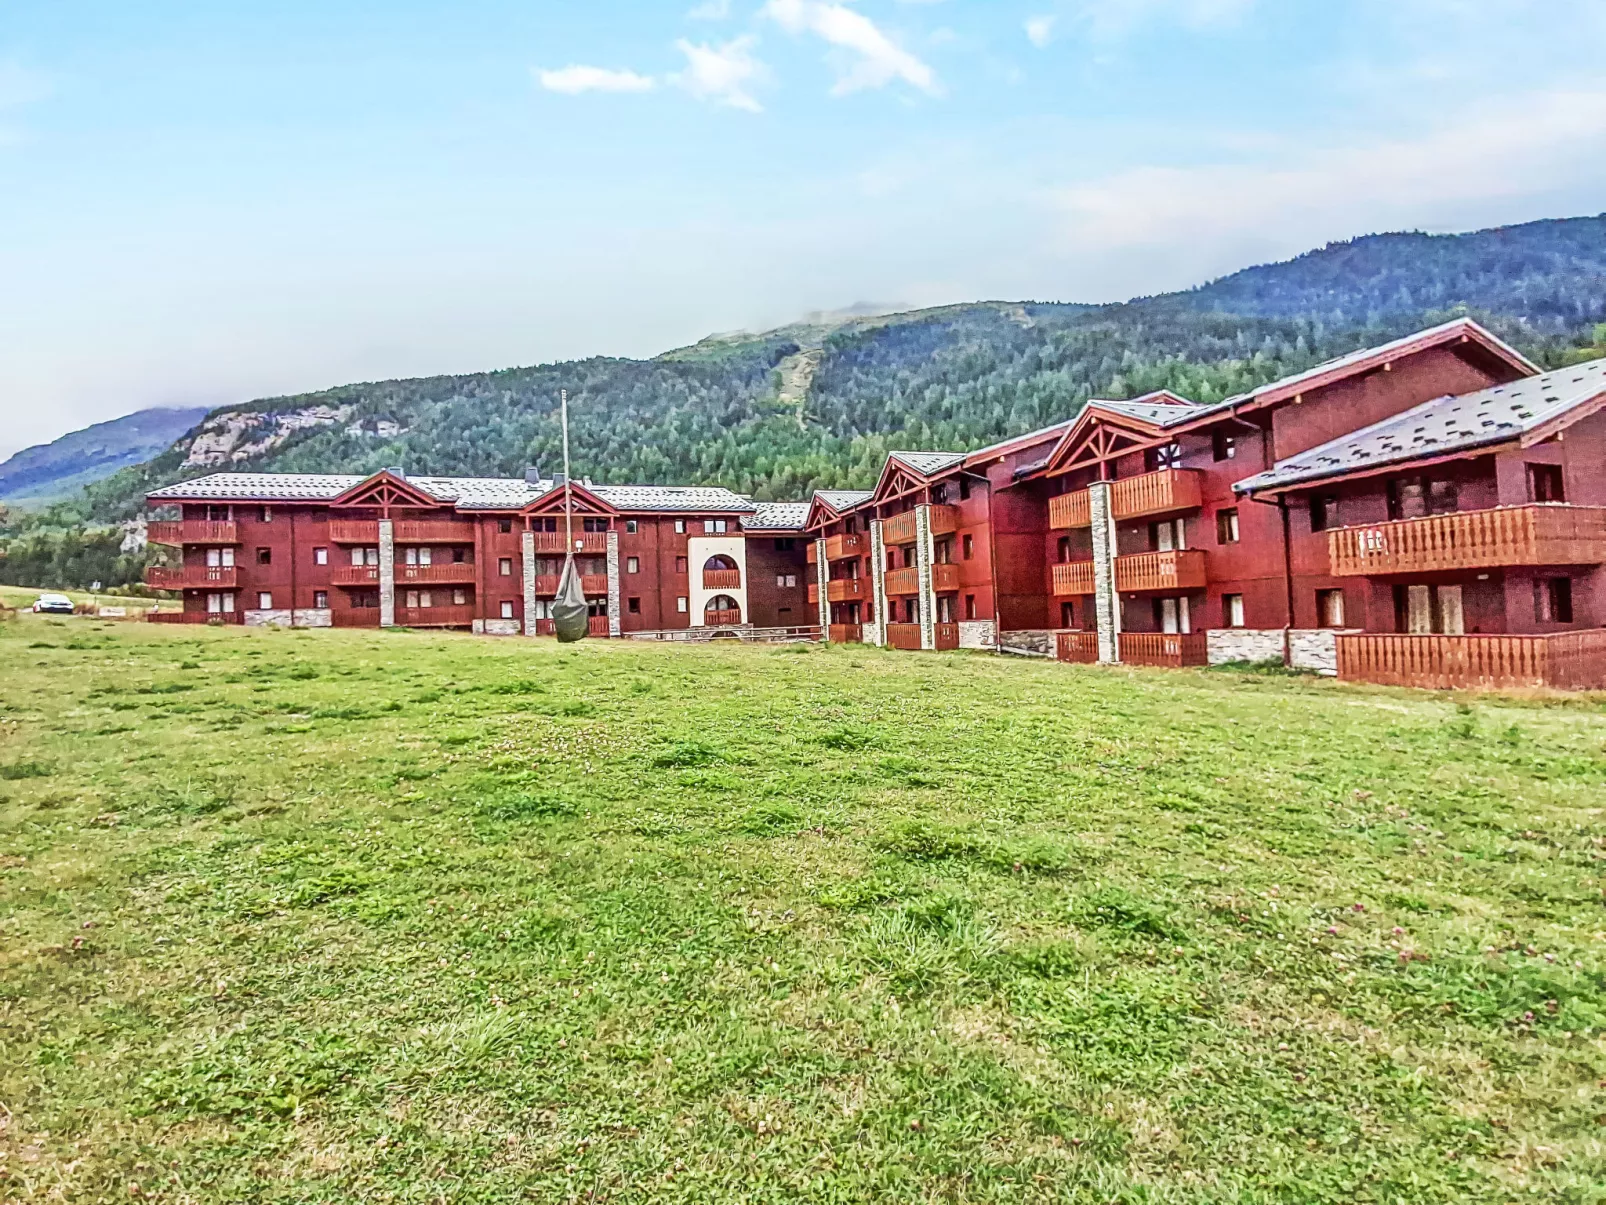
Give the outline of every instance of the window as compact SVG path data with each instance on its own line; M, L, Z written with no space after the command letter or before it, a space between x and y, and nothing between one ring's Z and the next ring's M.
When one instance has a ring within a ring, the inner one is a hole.
M498 567L499 575L504 576L511 576L513 571L513 560L509 557L501 557L498 562Z
M1316 591L1316 606L1319 626L1325 628L1343 628L1345 624L1344 590L1340 589L1324 589Z
M502 518L498 520L498 532L505 534L511 533L512 529L512 520L509 518Z
M630 597L627 601L627 609L629 614L640 614L641 610L641 601L639 597Z
M218 522L232 520L231 508L227 506L209 505L206 508L206 516L208 521Z
M504 619L511 619L515 618L514 602L511 600L502 600L500 604L500 617Z
M263 610L272 609L273 605L273 598L271 592L258 592L258 608Z
M674 530L676 534L684 534L686 531L686 521L683 519L676 519L674 522Z
M1061 628L1071 629L1075 627L1075 613L1074 604L1070 601L1061 601Z
M965 561L973 560L974 544L972 535L967 534L962 537L962 556Z
M936 505L946 505L949 500L949 488L948 483L944 482L936 485L932 490L931 502Z
M961 501L970 499L971 493L971 484L968 477L961 477L958 484L959 493L959 497Z
M467 549L460 547L452 548L452 562L455 564L467 563Z
M1185 525L1183 520L1177 519L1150 524L1150 551L1167 551L1182 550L1186 548L1185 535Z
M271 522L273 518L273 513L270 507L265 505L258 508L258 517L260 522L265 523Z
M625 528L627 534L636 534L638 530L638 521L633 519L626 520Z
M463 606L467 604L467 591L461 588L457 588L452 591L452 605L457 606Z
M268 547L258 547L256 550L256 562L260 565L267 565L271 563L272 555L272 550Z
M971 621L977 619L977 612L976 597L973 595L966 595L964 607L965 619Z
M1437 634L1460 635L1465 633L1462 587L1458 585L1401 585L1394 586L1396 630L1407 634Z
M789 552L794 550L795 546L795 538L787 537L785 538L777 538L774 542L775 550L779 552Z
M1407 519L1455 512L1457 508L1457 483L1450 480L1434 480L1416 476L1392 479L1388 483L1388 513L1391 520Z
M427 566L433 564L433 551L429 546L417 548L410 547L405 550L404 560L407 565L420 565Z
M1069 563L1071 559L1071 542L1069 537L1059 537L1057 541L1056 552L1057 562L1061 564Z
M1238 543L1240 539L1239 514L1237 508L1226 508L1216 511L1216 519L1218 544L1229 544Z
M1174 441L1172 443L1156 448L1145 450L1145 471L1152 472L1181 466L1182 460L1180 445Z
M683 596L676 599L676 609L678 613L687 613L689 608L689 599Z
M1224 626L1231 628L1243 628L1245 624L1244 602L1242 594L1224 594L1222 598L1223 618Z
M1212 440L1213 460L1220 461L1234 459L1236 455L1236 437L1223 428L1218 428L1212 434Z
M233 613L235 609L235 596L231 591L221 593L211 593L207 595L207 609L209 613Z
M1554 623L1573 623L1573 613L1571 580L1565 576L1536 580L1535 585L1536 618L1541 622Z
M231 568L235 566L235 556L233 547L206 549L206 565L210 568Z
M532 529L542 531L549 533L556 533L557 529L557 520L555 516L549 516L542 518L537 518L533 520Z
M589 533L597 533L608 532L611 522L605 518L585 518L582 522L583 531Z
M328 549L325 547L315 547L313 550L313 557L315 565L328 565Z
M326 591L314 591L313 598L313 603L314 609L327 609L329 605L328 600L328 595Z
M380 606L378 591L370 590L361 590L352 592L351 597L352 607L360 609L376 609Z
M630 574L635 574L639 573L640 562L638 557L632 556L626 559L626 572Z
M543 620L552 618L552 601L539 599L535 602L534 617L538 620Z
M1565 502L1565 495L1563 474L1561 466L1545 464L1528 464L1527 469L1530 499L1535 502Z
M684 574L688 572L688 558L684 556L676 556L675 569L676 573Z
M727 530L727 520L723 519L705 519L703 523L705 534L724 534Z
M1317 495L1310 498L1310 531L1321 532L1341 525L1339 519L1339 500L1336 496L1326 495Z

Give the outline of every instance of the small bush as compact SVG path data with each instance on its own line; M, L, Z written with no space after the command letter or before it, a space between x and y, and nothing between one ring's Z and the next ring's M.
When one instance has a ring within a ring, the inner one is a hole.
M53 765L40 761L27 761L0 766L0 780L18 780L47 777L56 773Z

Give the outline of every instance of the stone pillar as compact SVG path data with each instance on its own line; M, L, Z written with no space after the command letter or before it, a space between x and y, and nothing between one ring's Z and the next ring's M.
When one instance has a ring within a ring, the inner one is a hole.
M916 527L916 560L919 592L918 597L921 650L935 650L935 595L932 566L934 562L934 543L930 523L930 505L920 504L915 507Z
M523 630L526 637L534 637L537 633L537 607L535 537L533 530L525 529L521 535L521 562L523 601Z
M621 569L619 551L619 532L611 528L607 534L607 546L606 557L608 588L608 617L610 638L620 638L622 633Z
M1111 488L1109 482L1095 482L1089 487L1094 579L1094 600L1100 664L1115 664L1120 662L1119 638L1121 614L1116 579L1117 536L1111 499Z
M818 594L817 611L817 620L821 630L821 640L829 642L830 606L828 597L829 563L826 556L826 539L819 538L815 541L816 555L816 577Z
M395 564L394 525L390 519L381 519L378 524L379 564L380 627L395 627Z
M887 598L885 591L885 550L881 519L871 519L869 525L871 560L872 606L874 621L864 629L866 642L879 646L886 644L886 625L888 621Z

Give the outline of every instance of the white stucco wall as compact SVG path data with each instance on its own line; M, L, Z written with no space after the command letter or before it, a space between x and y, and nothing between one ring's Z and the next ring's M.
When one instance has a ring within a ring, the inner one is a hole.
M721 594L734 598L740 607L742 623L750 622L747 588L749 579L746 561L746 538L739 534L722 536L692 535L688 540L688 573L690 588L690 621L693 626L703 625L706 605L711 598ZM726 556L740 569L741 585L739 589L710 591L703 588L702 575L704 566L709 559L718 555Z

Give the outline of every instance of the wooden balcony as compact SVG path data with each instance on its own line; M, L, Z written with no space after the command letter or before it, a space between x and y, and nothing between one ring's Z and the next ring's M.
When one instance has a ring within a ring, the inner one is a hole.
M1548 635L1458 635L1342 634L1337 637L1338 674L1341 679L1389 685L1449 689L1516 689L1546 687L1558 689L1606 689L1606 630L1594 629Z
M742 624L741 611L734 610L707 610L704 614L704 626L717 627L733 627Z
M399 585L404 584L473 584L476 579L476 564L466 561L424 565L396 564L395 569L395 582Z
M885 592L890 597L898 597L918 595L920 589L919 582L919 571L916 565L888 571L885 576Z
M471 627L474 616L474 607L449 605L445 606L417 607L412 608L397 606L396 611L396 625L408 627Z
M952 563L938 563L931 566L932 576L932 586L934 594L953 593L959 589L959 565Z
M828 631L828 638L830 643L862 643L863 639L862 625L856 624L830 624Z
M169 590L200 589L227 590L237 588L237 567L227 567L185 566L177 568L153 566L146 570L146 583L153 588Z
M198 545L235 545L240 543L237 524L232 521L183 520L179 521L154 521L147 524L147 542L153 544L171 546Z
M337 544L372 546L378 545L378 522L374 520L331 520L329 524L329 538L331 542Z
M907 651L919 651L921 647L921 626L917 623L888 623L886 627L887 643L891 648Z
M211 624L233 624L244 625L244 612L239 610L228 612L213 612L193 610L169 611L147 612L146 620L153 623L194 625Z
M1606 562L1606 508L1551 504L1532 504L1395 521L1369 526L1336 529L1328 533L1331 570L1336 577L1418 573L1515 566L1586 565Z
M935 648L939 651L950 651L959 649L959 631L957 623L936 623L934 627Z
M868 533L855 532L829 537L826 541L826 554L828 561L833 561L866 555L870 549L870 539Z
M741 574L739 569L706 569L702 570L703 586L705 590L723 591L738 590L741 586Z
M1203 632L1181 634L1124 632L1119 635L1120 659L1128 665L1173 668L1208 665L1207 635Z
M393 540L397 545L440 544L473 544L475 539L475 526L472 520L454 519L399 519L394 521Z
M589 596L605 596L609 593L607 574L581 574L582 591ZM538 596L556 596L561 579L559 575L538 575L535 580L535 591Z
M1166 552L1154 552L1117 556L1116 561L1116 587L1122 593L1191 591L1204 588L1207 582L1206 554L1198 549ZM1077 561L1052 566L1054 595L1060 597L1094 594L1093 561Z
M838 603L864 600L869 598L872 592L872 583L868 578L830 580L827 584L827 600L831 603Z
M333 609L331 613L332 626L339 628L378 628L380 624L380 611L376 606L371 608Z
M376 587L379 583L379 570L377 566L338 565L331 568L330 580L333 585L344 587Z
M912 510L884 520L882 526L883 544L887 546L901 546L915 543L917 538L916 511ZM954 532L958 525L958 512L956 507L949 505L933 505L928 508L932 535L939 536Z
M1098 637L1096 632L1088 631L1062 631L1057 634L1057 659L1063 662L1082 664L1092 664L1098 662Z
M588 616L588 636L596 638L610 638L611 632L608 615ZM550 619L537 619L535 626L535 635L540 636L552 636L556 634L554 621Z
M1111 483L1111 507L1117 521L1198 509L1202 503L1201 475L1197 470L1165 469ZM1091 526L1090 495L1087 489L1050 498L1049 506L1049 527L1056 530Z
M577 522L573 537L575 552L585 554L606 554L608 545L608 532L582 532ZM538 531L533 533L535 552L540 553L552 553L563 555L568 548L560 517L559 524L560 530L553 532Z

